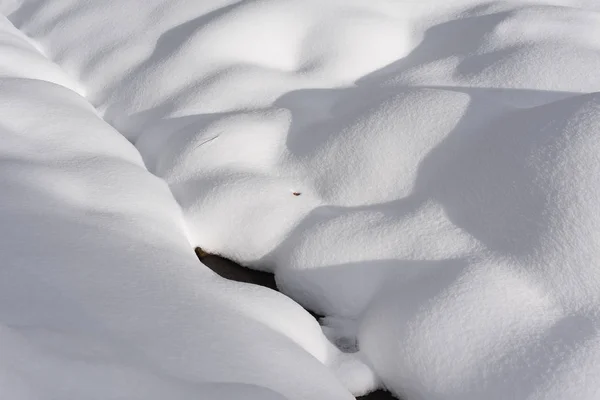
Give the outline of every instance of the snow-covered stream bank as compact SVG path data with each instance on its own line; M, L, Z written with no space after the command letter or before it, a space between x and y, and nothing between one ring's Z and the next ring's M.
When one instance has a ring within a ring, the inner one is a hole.
M596 0L429 1L287 0L200 1L186 0L106 1L0 0L0 82L1 181L2 255L6 263L0 283L3 352L0 379L16 398L39 398L46 392L110 399L126 393L131 398L210 398L214 390L226 390L233 399L252 384L258 398L349 399L380 383L406 400L597 400L600 396L600 181L600 5ZM352 332L361 352L349 360L327 341L314 318L287 297L263 288L224 281L198 263L190 249L197 246L247 265L272 271L282 293L336 322L327 334Z

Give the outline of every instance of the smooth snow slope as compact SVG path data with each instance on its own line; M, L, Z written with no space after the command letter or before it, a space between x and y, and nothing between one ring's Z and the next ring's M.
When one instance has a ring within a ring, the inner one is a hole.
M60 399L297 399L353 399L341 380L358 393L365 390L346 377L366 369L355 357L343 355L328 342L314 318L290 299L270 289L223 280L198 262L185 235L181 211L166 184L146 170L136 148L98 116L92 105L74 91L79 87L43 56L3 16L0 20L0 194L0 398L9 400Z
M342 341L354 341L388 388L408 399L597 399L600 395L599 313L600 171L600 74L600 5L596 0L432 1L309 1L305 0L219 1L150 0L142 2L104 1L4 1L2 11L85 89L85 95L109 123L136 145L150 171L165 179L182 208L191 243L251 266L274 271L280 288L304 305L329 316L327 334Z

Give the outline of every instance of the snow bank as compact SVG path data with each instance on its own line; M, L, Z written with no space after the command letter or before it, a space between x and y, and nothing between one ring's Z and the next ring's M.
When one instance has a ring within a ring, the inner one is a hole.
M314 318L287 297L262 287L225 281L198 262L187 239L181 211L164 181L147 172L135 147L99 117L89 102L68 88L77 86L41 55L6 20L2 18L0 52L4 67L0 72L0 194L0 253L3 259L0 280L0 397L10 399L82 398L91 399L315 399L353 399L336 376L341 355L326 339ZM36 65L29 74L29 66L8 65L25 59Z
M80 85L103 117L136 145L150 171L165 179L182 208L191 243L256 268L274 271L280 289L304 305L334 318L326 331L331 338L356 343L385 385L408 400L506 398L550 399L597 399L600 370L597 350L600 300L598 292L599 169L600 5L586 0L382 2L265 0L261 1L192 1L98 2L33 0L8 2L2 10ZM375 379L367 369L352 381L371 385Z

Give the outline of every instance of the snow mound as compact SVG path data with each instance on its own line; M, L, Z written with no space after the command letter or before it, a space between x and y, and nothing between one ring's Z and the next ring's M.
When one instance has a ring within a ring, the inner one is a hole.
M316 320L288 297L266 288L223 280L199 263L187 239L180 208L164 182L147 171L136 148L97 115L96 111L85 99L68 88L53 83L57 66L32 51L31 56L40 68L27 78L28 70L10 66L0 75L0 165L0 253L3 257L0 286L0 397L20 400L48 398L133 399L315 399L353 399L342 379L345 372L338 367L341 354L324 336ZM10 51L31 51L28 43L3 19L1 35ZM372 375L367 367L362 373ZM9 71L20 71L15 77ZM39 78L47 74L48 81Z
M0 5L0 9L80 86L103 118L136 145L148 170L165 180L181 208L189 242L252 267L275 272L279 288L303 305L328 316L323 330L333 341L351 343L360 350L351 357L335 352L304 314L304 330L295 331L294 317L266 324L331 367L355 394L381 384L407 399L597 399L600 386L597 348L600 304L598 263L600 238L599 199L600 5L587 0L383 2L294 0L220 1L149 0L144 2L17 0ZM264 308L254 295L241 302L234 289L202 292L206 299L223 299L257 318ZM293 389L242 374L234 380L268 387L290 397ZM330 373L320 365L302 372L306 382L323 382ZM276 369L265 361L251 371ZM289 371L274 371L276 383ZM233 348L228 342L214 354ZM223 368L226 361L208 358ZM173 326L186 326L184 320L175 320Z

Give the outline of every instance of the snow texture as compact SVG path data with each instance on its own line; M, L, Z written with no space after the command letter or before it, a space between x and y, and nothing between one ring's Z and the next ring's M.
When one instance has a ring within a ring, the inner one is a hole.
M25 187L4 191L2 214L11 230L2 245L13 277L0 279L6 312L32 306L32 317L40 326L53 301L31 276L60 288L118 337L142 349L134 358L124 350L110 356L139 368L155 365L168 378L196 382L237 382L267 387L291 399L341 399L373 389L378 382L406 400L455 400L508 399L597 400L600 396L600 181L600 5L596 0L430 1L287 0L197 1L188 0L104 1L0 0L0 11L9 18L2 25L0 72L10 78L2 87L3 160L2 179ZM356 353L340 354L322 335L315 321L290 300L263 289L223 282L192 260L191 245L276 274L279 289L302 305L325 315L323 331L337 346ZM30 341L58 340L51 348L64 353L73 341L41 335ZM87 329L80 338L113 337L79 321ZM16 359L29 350L10 345ZM93 346L81 343L74 358ZM135 379L154 385L145 374Z
M316 320L292 300L270 289L223 280L199 263L186 236L182 213L165 182L148 172L134 146L99 117L93 107L74 90L78 87L45 58L5 19L1 20L0 53L5 64L0 75L0 166L0 253L3 259L0 277L0 398L5 399L207 399L353 399L336 375L348 371L341 369L342 359L355 367L369 369L356 358L343 355L325 338ZM35 65L31 70L18 66L23 59Z

